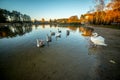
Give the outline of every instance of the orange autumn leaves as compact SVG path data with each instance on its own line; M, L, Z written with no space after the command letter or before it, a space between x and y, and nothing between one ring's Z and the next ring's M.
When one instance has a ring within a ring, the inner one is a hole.
M92 12L93 13L88 13L81 16L81 21L85 21L93 24L106 24L117 23L115 24L120 23L120 0L111 0L111 2L107 4L105 8L104 9L104 10ZM87 20L86 18L87 16Z

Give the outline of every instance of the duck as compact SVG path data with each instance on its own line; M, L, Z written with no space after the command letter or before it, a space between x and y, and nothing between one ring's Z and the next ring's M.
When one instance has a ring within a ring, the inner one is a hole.
M37 47L43 47L45 45L44 41L40 39L41 40L37 39L36 38L37 43Z
M106 43L105 45L105 40L102 36L98 36L98 33L95 32L93 33L92 34L91 38L90 38L92 42L96 45L108 46L107 45Z
M52 37L52 35L55 35L55 32L50 31Z
M58 33L61 33L61 30L58 29Z
M49 42L53 41L52 40L51 35L50 37L47 33L46 41Z
M66 35L69 36L70 32L69 30L66 30Z

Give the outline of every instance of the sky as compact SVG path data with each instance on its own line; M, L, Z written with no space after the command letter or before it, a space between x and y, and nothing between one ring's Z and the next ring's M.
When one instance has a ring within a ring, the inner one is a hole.
M22 14L26 14L30 16L33 19L41 20L43 17L45 20L54 19L65 18L69 18L71 16L77 15L79 19L80 17L80 15L83 14L87 13L87 11L88 11L92 8L94 7L94 0L0 0L0 8L9 10L10 11L15 10L21 12Z

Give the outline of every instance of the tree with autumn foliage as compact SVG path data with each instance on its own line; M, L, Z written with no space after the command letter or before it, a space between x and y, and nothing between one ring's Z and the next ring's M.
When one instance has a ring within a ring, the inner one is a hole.
M87 21L90 23L95 24L110 24L115 23L116 24L120 24L120 0L111 0L110 4L109 2L105 7L104 0L95 0L95 4L96 2L95 7L95 11L93 12L82 15L83 22L84 20ZM86 16L87 16L87 20L86 20Z
M105 20L109 20L107 21L115 23L120 23L120 0L111 0L111 2L105 7L107 7L106 14L107 14L105 18Z

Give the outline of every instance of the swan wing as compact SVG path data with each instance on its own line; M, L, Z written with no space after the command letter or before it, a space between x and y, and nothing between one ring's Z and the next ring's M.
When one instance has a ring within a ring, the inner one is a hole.
M106 46L108 45L104 43L104 38L100 36L98 37L91 37L91 41L95 44L98 45L102 45Z
M60 33L57 33L56 36L60 36Z
M96 37L100 40L104 41L105 39L101 36Z

